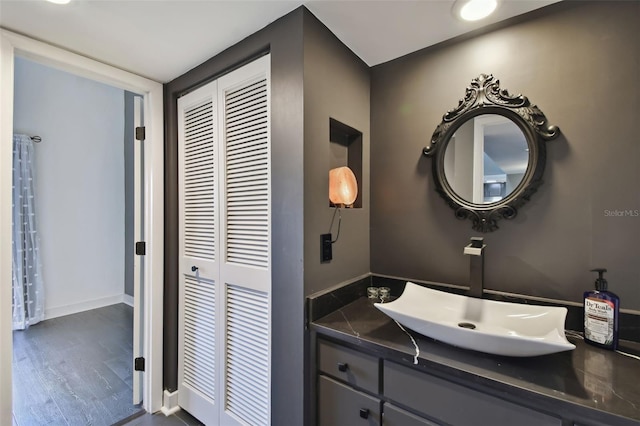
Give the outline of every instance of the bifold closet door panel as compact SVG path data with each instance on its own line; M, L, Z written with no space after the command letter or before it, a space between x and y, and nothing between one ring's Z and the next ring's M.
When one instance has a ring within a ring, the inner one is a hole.
M178 396L180 405L206 424L218 424L217 406L220 396L217 387L217 361L216 340L220 293L218 228L219 212L217 194L219 137L218 132L217 84L213 82L179 99L178 103L179 197L179 341Z
M220 387L224 389L224 409L221 415L221 424L240 424L263 425L270 423L271 273L271 224L270 115L269 56L265 56L220 78L218 82L219 127L221 134L220 179L221 249L220 274L224 287L225 324L219 324L219 333L223 335L221 351L224 355Z

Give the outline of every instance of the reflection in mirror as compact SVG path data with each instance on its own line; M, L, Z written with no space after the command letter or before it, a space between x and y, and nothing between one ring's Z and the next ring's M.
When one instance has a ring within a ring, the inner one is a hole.
M469 119L458 128L447 144L444 157L444 169L446 180L457 195L468 202L475 204L486 204L498 202L511 194L523 179L529 162L529 150L525 135L515 123L502 115L494 114L484 114Z

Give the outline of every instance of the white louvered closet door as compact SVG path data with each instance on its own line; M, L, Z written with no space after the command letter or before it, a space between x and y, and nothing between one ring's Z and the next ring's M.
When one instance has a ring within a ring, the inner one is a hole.
M178 396L180 406L208 425L218 425L221 396L217 386L218 378L217 324L220 320L219 305L220 291L219 242L218 159L219 141L217 94L217 84L214 82L178 99L179 207L179 339Z
M271 282L270 109L269 56L264 56L179 99L179 195L180 271L179 338L179 405L207 425L249 425L262 426L270 424Z
M225 391L220 423L224 425L243 424L260 426L270 424L271 282L271 249L270 96L269 69L270 58L266 56L218 79L218 96L221 150L220 209L221 239L220 278L224 288L223 308L225 313L224 323L219 323L218 333L225 336L219 349L224 355L219 364L223 373L219 377L218 386Z

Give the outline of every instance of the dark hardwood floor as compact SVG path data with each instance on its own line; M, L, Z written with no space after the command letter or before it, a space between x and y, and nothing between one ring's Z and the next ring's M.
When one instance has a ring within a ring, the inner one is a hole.
M44 321L26 330L13 332L13 396L14 426L58 425L112 425L142 410L132 404L132 353L133 309L124 303Z
M187 412L181 410L169 416L165 416L163 413L150 414L146 413L131 420L120 423L116 426L205 426Z

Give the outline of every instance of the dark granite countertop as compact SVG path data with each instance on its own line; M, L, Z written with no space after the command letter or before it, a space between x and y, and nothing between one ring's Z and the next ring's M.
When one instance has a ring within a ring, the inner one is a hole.
M375 308L366 297L361 297L310 323L312 331L390 360L481 387L491 389L495 392L524 399L545 410L563 415L570 413L574 418L614 425L640 425L640 360L618 353L593 347L585 343L578 337L567 337L576 346L576 350L543 356L523 358L502 357L458 348L434 340L409 330L403 331L396 322ZM623 341L619 351L640 356L640 344ZM416 344L420 352L416 358Z

